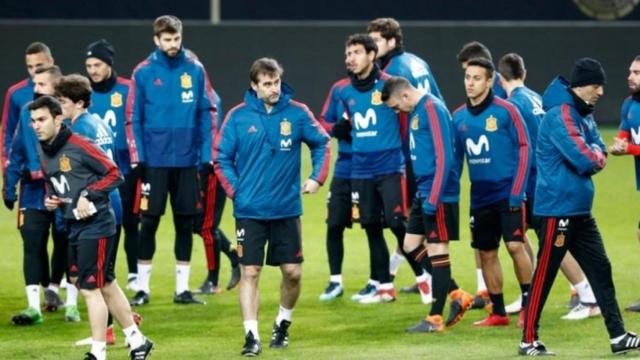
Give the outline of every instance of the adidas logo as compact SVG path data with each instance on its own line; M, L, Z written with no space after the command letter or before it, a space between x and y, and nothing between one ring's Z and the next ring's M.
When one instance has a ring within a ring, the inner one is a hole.
M402 213L402 207L399 205L397 205L394 209L394 213Z
M434 231L433 231L429 234L429 238L433 239L438 237L438 234Z
M155 79L153 83L154 83L155 86L162 86L162 84L163 84L161 79L157 78L158 79Z
M520 229L516 229L513 234L513 236L522 236L522 233Z
M255 133L257 132L257 128L253 125L250 125L252 126L248 129L248 133Z
M96 278L92 275L91 275L87 278L86 282L89 283L94 283L96 282Z

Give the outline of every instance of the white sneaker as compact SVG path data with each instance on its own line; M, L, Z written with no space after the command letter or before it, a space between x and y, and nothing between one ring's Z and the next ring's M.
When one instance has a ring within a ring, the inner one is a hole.
M92 337L87 337L87 338L79 340L75 342L75 346L91 346L93 341Z
M419 290L421 297L422 303L426 305L427 304L429 304L433 302L432 289L430 285L427 281L423 281L416 284Z
M364 297L359 300L359 303L364 304L372 304L387 303L392 302L396 300L396 292L394 288L390 289L380 289L372 296L368 297Z
M569 311L566 315L562 316L562 319L567 320L582 320L591 317L599 316L601 313L600 308L596 305L585 305L581 303Z
M505 307L505 310L507 314L515 314L520 312L522 308L522 295L520 295L515 301Z
M141 289L138 284L137 277L130 277L127 282L126 289L136 293L140 291Z

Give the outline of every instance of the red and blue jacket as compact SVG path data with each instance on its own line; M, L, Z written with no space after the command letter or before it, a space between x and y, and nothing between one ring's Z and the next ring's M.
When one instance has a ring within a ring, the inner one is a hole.
M22 107L33 100L34 92L33 93L34 84L30 77L23 80L9 87L5 95L2 111L0 134L0 149L3 171L6 169L9 152L14 134L18 124Z
M460 173L456 161L451 116L443 102L433 95L425 94L420 100L413 111L408 115L409 121L410 137L409 142L410 154L418 190L416 196L422 199L424 213L432 215L436 213L437 208L440 203L453 203L458 202L460 189L459 180Z
M553 217L587 215L591 213L594 194L594 187L591 177L605 167L607 154L606 149L592 115L581 115L568 83L563 77L556 77L543 94L543 105L546 113L539 127L536 153L538 174L535 194L534 215Z
M350 78L343 78L332 85L328 95L324 103L320 117L320 121L322 125L329 134L332 134L333 126L339 121L350 118L340 96L341 92L350 82ZM344 140L338 140L338 155L334 166L333 177L345 179L350 179L351 175L351 168L352 154L351 143Z
M112 85L107 89L100 89L94 86L91 96L91 105L88 109L89 112L103 120L111 129L114 137L116 152L114 158L119 167L122 174L125 175L130 172L130 159L125 128L126 104L131 81L118 75Z
M133 73L126 108L127 119L126 130L131 164L143 163L150 167L192 167L211 162L213 139L218 115L215 105L215 96L205 69L201 63L182 49L175 58L171 58L157 48L148 58L137 66Z
M537 170L535 158L536 145L538 133L539 124L544 116L545 112L542 106L542 99L540 95L525 86L514 88L507 100L515 105L518 109L527 126L531 148L532 159L526 193L528 198L534 198L535 186L537 175Z
M627 153L634 156L636 181L636 187L639 192L640 190L640 98L637 93L632 96L630 96L625 99L622 105L620 116L621 120L620 124L618 137L628 141Z
M265 220L295 217L302 215L301 188L301 144L306 143L310 149L313 170L309 178L322 184L326 179L328 173L330 158L330 137L306 106L292 99L293 91L286 84L282 84L281 96L270 112L266 111L263 101L258 99L254 91L250 89L245 93L244 102L237 105L229 111L215 140L214 166L216 174L228 197L233 199L234 217L240 219L260 219Z
M414 87L424 90L440 99L444 104L445 100L438 87L433 74L427 62L416 55L405 51L395 51L385 64L381 64L382 71L392 76L399 76L408 80Z
M456 154L461 162L465 152L471 184L471 209L483 207L507 199L510 207L521 207L525 198L525 193L531 160L531 153L526 125L516 106L490 93L482 103L472 107L468 103L459 107L453 114L453 118L456 135Z

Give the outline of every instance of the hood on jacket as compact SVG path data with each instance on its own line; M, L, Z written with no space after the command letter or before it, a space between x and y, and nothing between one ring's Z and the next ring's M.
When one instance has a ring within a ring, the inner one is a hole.
M570 84L565 78L561 76L557 76L549 85L546 89L542 96L543 104L543 108L546 112L553 108L562 104L568 104L573 107L575 107L575 102L570 92Z
M287 83L281 82L281 92L280 97L278 101L273 107L272 111L268 113L264 105L262 100L258 98L256 92L250 87L245 93L244 100L247 105L258 112L266 114L274 114L279 112L287 106L294 95L294 91Z

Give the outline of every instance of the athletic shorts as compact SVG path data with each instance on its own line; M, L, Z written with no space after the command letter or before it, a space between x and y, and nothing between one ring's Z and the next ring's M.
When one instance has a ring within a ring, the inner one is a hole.
M327 200L327 218L326 222L329 227L336 226L342 226L351 228L353 222L358 219L353 218L351 183L351 179L338 178L334 177L331 182Z
M407 234L424 235L428 243L437 243L446 242L459 239L459 203L442 203L437 207L436 214L425 214L422 207L423 199L415 198L410 213L407 228Z
M113 235L108 237L94 238L79 238L69 239L68 265L69 265L68 277L77 277L76 285L81 289L85 289L89 290L94 289L101 288L107 283L112 282L115 278L113 259L113 255L115 239Z
M509 200L502 200L484 207L473 209L470 212L471 216L470 223L472 238L472 247L481 250L493 250L498 248L502 237L505 242L515 241L523 243L523 236L525 232L525 216L526 210L524 204L516 211L510 211Z
M299 217L273 220L236 219L236 224L237 250L240 264L260 266L264 265L265 251L265 247L268 243L266 258L266 265L277 266L284 264L298 264L303 262L302 246L301 241L301 227Z
M202 206L200 202L200 194L197 167L181 168L152 168L144 168L144 174L141 186L139 207L142 215L159 216L164 214L168 195L171 194L171 207L174 215L195 215L202 210Z
M200 233L204 230L209 230L218 228L221 221L226 200L226 194L214 172L206 170L201 170L199 173L200 194L201 202L203 205L203 211L198 214L194 221L194 233Z
M384 175L371 179L353 179L351 182L354 195L352 200L355 207L357 205L357 212L362 226L370 225L385 224L390 226L395 219L403 222L407 215L406 194L406 187L403 174L393 174Z

